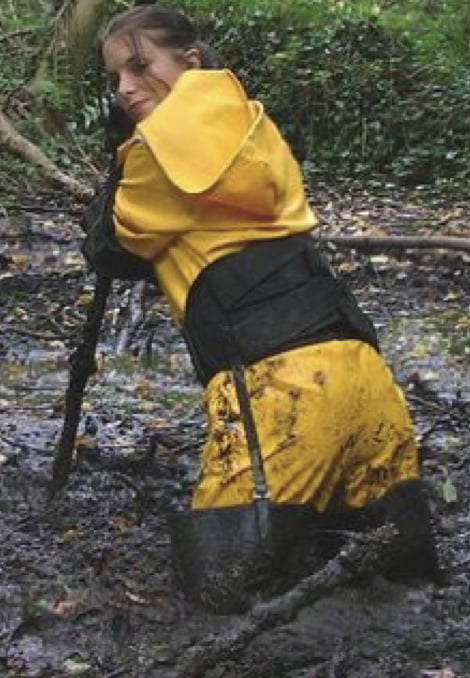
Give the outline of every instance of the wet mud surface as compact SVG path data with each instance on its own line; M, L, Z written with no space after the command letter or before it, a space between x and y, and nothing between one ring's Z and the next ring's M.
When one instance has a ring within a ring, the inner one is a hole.
M49 500L53 454L61 429L70 352L78 340L94 279L85 271L76 245L77 227L64 216L36 216L29 222L0 223L0 672L1 677L170 678L180 655L209 632L219 633L237 623L238 618L211 614L187 602L174 584L164 512L168 505L186 500L197 471L198 450L204 438L204 419L200 406L200 389L194 380L186 352L163 306L150 287L137 290L117 283L110 301L98 357L98 372L87 389L73 470L65 494ZM376 575L338 589L303 610L294 621L261 634L234 657L205 672L206 678L470 678L470 458L469 261L461 253L431 253L371 256L336 251L331 255L379 326L383 349L407 395L421 443L423 474L433 513L441 560L447 576L441 587L431 583L393 584ZM137 303L145 312L130 332L128 328Z

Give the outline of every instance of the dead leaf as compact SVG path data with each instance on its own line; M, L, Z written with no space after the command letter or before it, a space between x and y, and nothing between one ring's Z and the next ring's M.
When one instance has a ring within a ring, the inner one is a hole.
M425 382L438 381L440 377L439 373L435 371L429 370L420 373L420 378L422 382Z
M27 312L24 308L16 306L13 310L15 317L22 320L27 320L29 316Z
M13 252L10 256L9 254L11 260L17 268L24 270L29 264L31 259L29 255L18 253Z
M371 255L370 258L371 263L377 265L385 264L389 264L390 262L390 257L386 255Z
M76 437L75 444L75 448L83 450L90 449L94 449L96 446L96 437L89 434L84 433Z
M145 605L147 604L147 600L146 600L142 597L127 590L125 594L128 599L134 603L141 605Z
M154 402L149 400L145 400L145 401L138 403L138 410L145 413L154 411L157 407L157 404Z
M83 259L82 255L78 252L68 252L64 257L64 264L71 267L76 266L83 266Z
M457 491L455 486L450 477L448 470L443 466L444 480L442 487L442 492L444 500L448 504L452 504L457 502L458 498Z
M451 291L452 292L447 293L446 296L442 299L445 301L452 301L457 299L460 297L456 293Z
M429 353L429 347L427 343L422 342L417 344L416 344L412 351L411 351L410 355L415 358L421 358L426 357Z
M357 263L353 263L343 262L338 267L339 271L342 273L351 273L361 268L361 264Z
M81 539L83 535L83 533L79 530L75 528L71 528L63 532L62 539L67 543L75 543Z
M82 293L78 298L76 302L76 306L82 307L86 307L90 306L93 300L93 294L89 293Z
M67 599L59 601L54 605L52 609L53 613L59 616L65 616L69 614L75 614L79 608L83 605L83 601L80 597L75 599Z
M139 377L136 381L133 389L135 394L140 397L146 399L150 399L153 395L153 388L151 382L147 378L143 377Z
M135 518L132 516L118 516L112 520L114 526L119 532L123 533L127 533L135 524Z
M458 676L454 673L452 669L448 668L443 669L423 671L422 674L423 678L458 678Z
M65 659L63 664L65 672L70 675L77 676L83 675L89 672L92 667L92 665L79 657L70 657Z

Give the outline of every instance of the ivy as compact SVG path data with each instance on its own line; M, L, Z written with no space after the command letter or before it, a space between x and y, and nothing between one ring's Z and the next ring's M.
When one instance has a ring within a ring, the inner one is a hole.
M444 179L467 180L470 166L470 80L464 68L450 70L442 64L423 61L416 41L404 32L397 32L381 25L376 17L339 19L329 26L280 24L277 12L255 12L242 15L233 8L223 15L206 23L205 30L225 58L227 65L237 72L251 95L262 100L312 177L331 179L339 177L377 175L402 184L432 183Z

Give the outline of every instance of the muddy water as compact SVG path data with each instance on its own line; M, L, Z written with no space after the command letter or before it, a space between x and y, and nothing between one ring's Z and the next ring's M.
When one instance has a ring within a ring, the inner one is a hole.
M166 320L161 306L154 306L125 357L113 358L114 342L100 344L99 370L87 389L77 454L66 494L50 503L47 497L54 448L60 430L70 341L58 339L53 342L37 336L2 334L0 374L0 677L83 677L169 678L179 653L209 631L217 631L237 621L199 611L181 597L172 580L168 538L162 514L169 503L183 501L196 473L197 451L205 431L199 403L200 392L188 368L184 347ZM207 671L207 678L251 677L382 678L470 678L470 481L468 289L466 281L445 278L445 292L428 296L421 273L400 267L380 273L380 283L372 286L360 278L353 280L362 300L378 320L383 349L407 393L422 444L424 477L435 517L441 557L448 576L442 587L424 583L403 586L375 577L338 590L303 611L294 622L261 635L236 658ZM142 340L150 330L156 331L151 367L141 359ZM32 319L35 306L21 303ZM75 294L77 281L70 281L70 294Z

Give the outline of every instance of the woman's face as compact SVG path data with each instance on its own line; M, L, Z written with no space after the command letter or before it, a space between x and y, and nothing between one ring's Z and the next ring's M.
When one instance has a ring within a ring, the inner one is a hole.
M120 103L135 122L139 122L151 113L154 109L168 94L182 73L189 68L200 67L198 51L194 49L186 51L157 45L145 32L141 32L132 39L126 35L119 34L106 38L103 47L103 57L106 70L116 90Z

